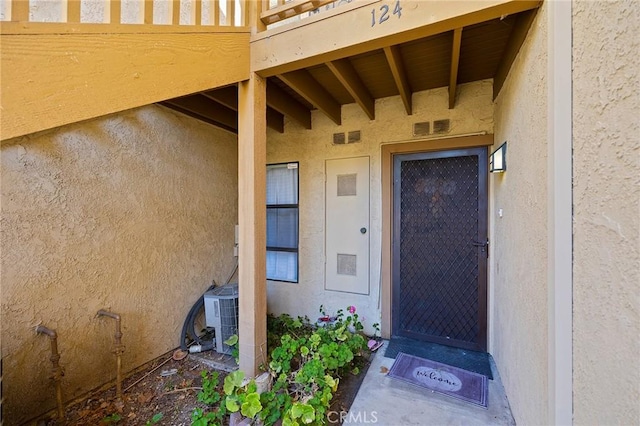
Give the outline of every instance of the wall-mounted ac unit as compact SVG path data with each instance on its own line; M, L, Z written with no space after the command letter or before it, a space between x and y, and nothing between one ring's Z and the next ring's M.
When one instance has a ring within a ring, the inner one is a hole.
M223 343L231 336L238 333L238 284L234 283L223 286L217 287L209 291L204 294L205 314L205 320L206 326L214 328L215 334L215 349L217 353L230 354L233 348Z

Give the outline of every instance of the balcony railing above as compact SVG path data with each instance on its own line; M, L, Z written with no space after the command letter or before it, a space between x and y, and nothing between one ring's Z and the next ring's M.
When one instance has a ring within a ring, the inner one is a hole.
M249 9L254 6L255 1L246 0L61 0L0 0L0 19L4 33L11 32L12 28L22 33L37 32L60 32L60 24L67 24L66 32L98 31L107 33L118 32L141 31L141 25L145 27L144 32L165 31L194 32L203 32L219 30L233 31L239 29L246 31L249 26Z
M285 23L296 22L323 12L357 1L358 0L262 0L261 11L259 17L261 23L269 29Z

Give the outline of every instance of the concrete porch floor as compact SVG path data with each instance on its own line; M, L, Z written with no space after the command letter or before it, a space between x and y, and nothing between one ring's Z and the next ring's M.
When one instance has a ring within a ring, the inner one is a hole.
M491 367L494 379L489 381L488 393L489 400L487 409L480 407L388 377L386 373L394 363L395 359L383 357L389 341L385 341L384 345L377 350L354 401L342 424L356 425L373 424L385 426L424 425L515 425L515 421L511 413L508 401L493 359Z

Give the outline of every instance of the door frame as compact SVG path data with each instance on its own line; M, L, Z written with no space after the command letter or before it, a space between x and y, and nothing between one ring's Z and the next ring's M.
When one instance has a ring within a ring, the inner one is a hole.
M494 138L493 134L465 136L394 143L383 144L381 148L382 182L382 236L381 277L381 334L383 338L390 338L392 330L392 274L393 234L393 155L402 154L481 147L487 147L494 144ZM488 298L490 282L487 275L487 311L490 303ZM490 331L487 329L487 338ZM486 311L488 324L488 313Z

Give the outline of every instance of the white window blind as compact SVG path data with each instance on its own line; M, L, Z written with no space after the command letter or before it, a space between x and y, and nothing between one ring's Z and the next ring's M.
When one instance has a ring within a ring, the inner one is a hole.
M298 181L298 163L278 164L268 165L266 178L267 186L266 190L267 208L267 250L266 257L267 279L281 281L298 282L298 259L299 215L298 198L299 194Z

